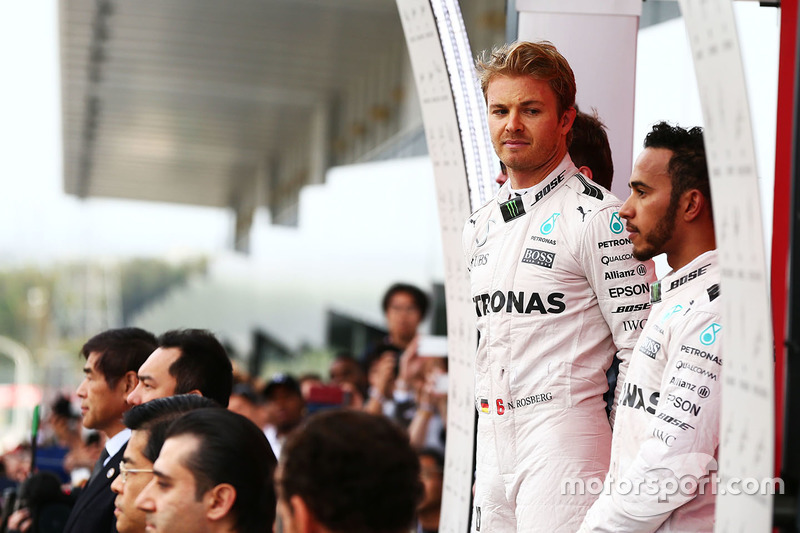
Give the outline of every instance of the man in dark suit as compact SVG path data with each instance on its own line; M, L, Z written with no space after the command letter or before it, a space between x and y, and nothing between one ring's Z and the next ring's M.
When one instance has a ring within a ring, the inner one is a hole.
M90 479L78 495L63 533L96 533L115 532L114 501L115 496L110 487L119 471L119 465L131 433L123 423L123 415L130 407L126 399L138 384L137 371L157 346L156 338L152 334L137 328L122 328L105 331L90 339L82 348L81 355L87 360L83 370L86 377L77 389L77 395L81 400L82 426L102 432L107 439L103 452L91 475Z

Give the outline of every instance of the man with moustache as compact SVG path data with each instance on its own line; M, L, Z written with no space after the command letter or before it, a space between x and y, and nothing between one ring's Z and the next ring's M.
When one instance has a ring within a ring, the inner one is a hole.
M575 531L595 497L589 494L561 496L562 477L587 479L606 475L612 435L603 397L608 387L605 373L618 350L622 376L648 312L649 283L654 277L653 264L635 261L618 212L620 201L581 174L572 162L567 150L575 113L575 79L567 60L549 43L519 42L497 49L477 62L487 106L490 134L497 155L507 168L509 179L499 190L497 197L472 214L466 224L463 239L480 339L476 356L475 399L478 416L473 532Z
M664 252L672 271L651 287L652 308L650 318L635 348L618 405L607 484L613 491L603 493L589 510L580 532L710 531L714 529L715 496L710 484L690 492L684 490L687 479L700 483L716 470L719 436L722 361L720 283L708 172L701 128L688 130L662 122L655 125L644 141L645 148L637 160L630 179L631 194L620 210L633 244L633 254L642 261Z
M145 531L145 513L137 508L134 503L142 489L152 479L153 465L163 445L166 430L172 422L187 412L204 407L219 407L218 404L209 399L196 395L185 394L152 400L129 410L124 417L125 424L131 431L131 437L124 452L120 468L120 474L116 477L111 486L112 491L116 494L115 505L116 526L119 533L140 533Z

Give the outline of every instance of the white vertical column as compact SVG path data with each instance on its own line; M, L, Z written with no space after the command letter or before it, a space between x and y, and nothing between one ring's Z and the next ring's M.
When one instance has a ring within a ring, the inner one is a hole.
M724 354L719 476L715 531L769 532L772 519L772 500L759 485L754 490L746 484L772 478L774 463L774 415L772 334L757 171L753 135L738 37L731 0L709 0L702 2L679 0L690 40L705 124L704 137L710 176L717 244L720 256ZM736 479L748 481L736 487L730 482Z
M485 107L473 66L473 54L469 46L457 2L453 0L397 0L421 105L423 122L435 179L444 258L448 340L449 379L447 435L442 511L439 530L443 533L464 533L468 530L471 498L475 409L474 388L474 358L477 345L474 306L471 300L470 282L462 250L461 238L464 225L470 213L489 199L494 190L492 167L497 168L489 140Z
M528 41L548 40L553 43L569 62L575 75L577 88L576 101L582 111L590 113L594 107L607 127L615 172L611 191L623 201L629 194L627 183L632 169L636 55L639 19L642 9L642 0L517 0L518 22L518 39Z

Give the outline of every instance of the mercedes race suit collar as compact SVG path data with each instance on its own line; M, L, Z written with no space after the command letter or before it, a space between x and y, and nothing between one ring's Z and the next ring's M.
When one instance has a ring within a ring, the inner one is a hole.
M706 283L706 279L718 279L716 272L718 264L716 250L711 250L702 254L677 271L671 271L662 279L655 282L651 285L651 303L657 303L675 293L682 291L686 287L692 286L696 283ZM712 300L719 295L719 287L709 289L709 296ZM707 276L711 272L715 272L713 276Z
M497 200L505 222L509 222L524 215L531 210L535 205L561 186L566 180L574 175L580 180L584 187L586 194L602 200L604 196L602 189L596 186L578 172L578 171L567 154L558 167L541 182L527 189L521 194L512 191L510 179L503 185L497 195Z

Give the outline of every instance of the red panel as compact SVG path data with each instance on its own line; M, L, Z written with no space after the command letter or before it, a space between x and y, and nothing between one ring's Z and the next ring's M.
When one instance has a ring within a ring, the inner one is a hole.
M789 235L789 216L791 192L792 134L794 107L797 34L797 0L783 0L781 7L781 22L779 75L777 114L775 181L771 278L772 307L776 362L775 367L776 465L776 476L780 473L782 457L785 377L784 371L785 357L787 274Z

